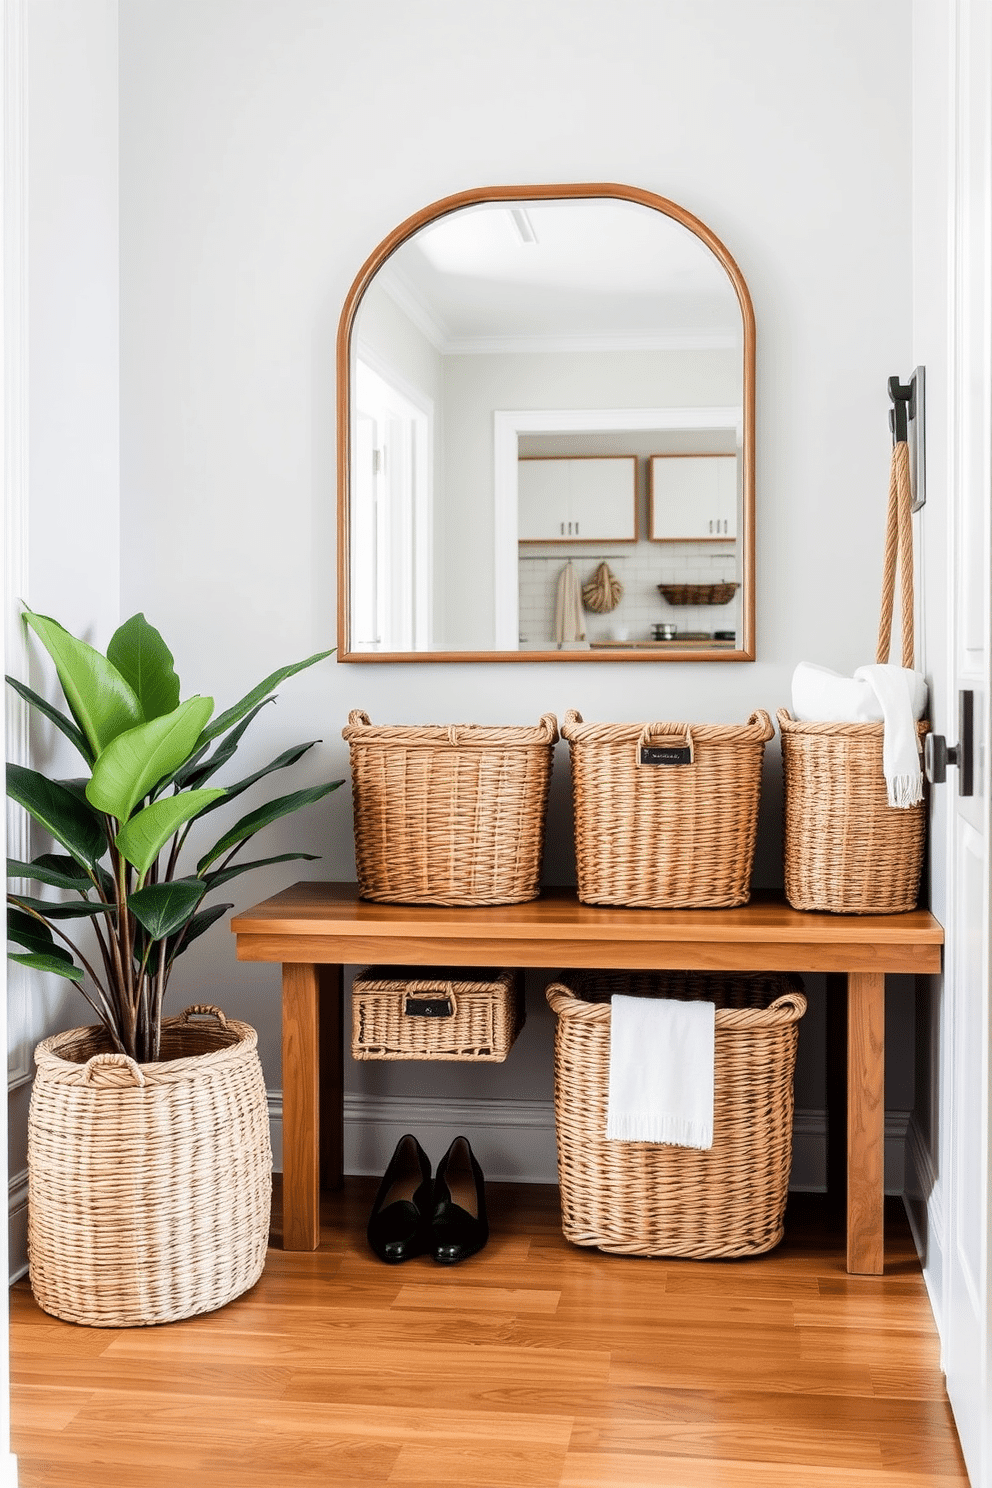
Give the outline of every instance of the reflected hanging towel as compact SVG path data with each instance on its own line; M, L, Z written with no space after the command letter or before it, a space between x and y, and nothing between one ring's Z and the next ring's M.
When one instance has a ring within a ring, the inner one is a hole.
M581 592L572 562L568 560L559 577L556 594L554 640L559 643L585 640L585 626L583 614Z
M715 1003L614 995L611 999L611 1028L609 1082L606 1139L656 1142L705 1149L713 1146Z

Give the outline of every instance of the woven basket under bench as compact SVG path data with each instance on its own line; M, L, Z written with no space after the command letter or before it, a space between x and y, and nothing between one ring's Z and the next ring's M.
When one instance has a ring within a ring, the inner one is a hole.
M352 993L352 1055L358 1060L423 1060L503 1062L526 1017L522 972L508 970L385 966L368 968L355 976Z
M738 1257L768 1252L781 1240L792 1155L793 1083L799 1020L807 1008L800 978L787 974L572 971L546 990L557 1019L555 1046L555 1109L563 1233L573 1243L619 1254L703 1258ZM714 1144L707 1150L656 1143L607 1140L605 1136L609 1084L611 997L614 993L713 1001L715 1006Z

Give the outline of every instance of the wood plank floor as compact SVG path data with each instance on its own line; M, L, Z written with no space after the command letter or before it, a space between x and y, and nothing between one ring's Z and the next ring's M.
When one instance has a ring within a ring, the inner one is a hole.
M310 1255L271 1249L263 1278L251 1293L210 1316L146 1330L95 1330L61 1323L38 1311L25 1281L11 1292L13 1447L19 1458L21 1488L377 1488L797 1488L955 1488L968 1484L939 1367L937 1339L915 1253L899 1202L887 1212L885 1276L850 1278L844 1270L844 1237L817 1197L792 1196L785 1242L766 1258L712 1263L610 1257L568 1245L561 1237L556 1188L490 1184L492 1239L483 1253L450 1270L422 1257L397 1268L381 1265L365 1247L364 1223L376 1184L349 1178L343 1194L325 1199L320 1250Z

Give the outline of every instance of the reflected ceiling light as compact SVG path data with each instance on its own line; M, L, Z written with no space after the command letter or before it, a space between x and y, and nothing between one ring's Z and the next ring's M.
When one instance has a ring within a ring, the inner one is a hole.
M526 209L517 207L509 209L509 215L522 244L534 244L538 241L536 232Z

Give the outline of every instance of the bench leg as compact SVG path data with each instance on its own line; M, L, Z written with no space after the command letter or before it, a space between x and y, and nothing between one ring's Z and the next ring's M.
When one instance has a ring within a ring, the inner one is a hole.
M329 1185L340 1183L342 1168L342 1097L341 966L288 963L283 966L282 1001L283 1166L283 1245L286 1250L313 1251L319 1245L319 1195L322 1176Z
M848 1159L847 1203L847 1270L855 1274L881 1275L884 1268L884 973L851 972L848 976L848 1091L847 1114Z

